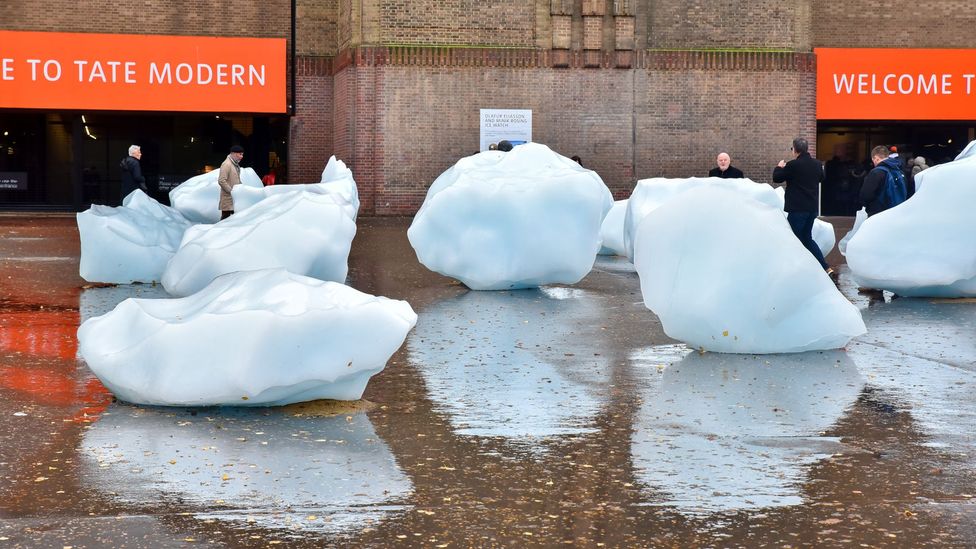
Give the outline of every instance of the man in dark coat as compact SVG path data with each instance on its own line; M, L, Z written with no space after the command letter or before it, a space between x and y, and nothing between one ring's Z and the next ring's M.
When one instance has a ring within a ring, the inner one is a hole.
M786 183L785 196L785 209L790 226L796 236L817 260L829 275L833 275L833 271L827 264L818 246L812 236L812 229L819 212L819 187L825 178L822 164L808 153L808 142L802 138L795 138L791 149L795 158L789 162L781 160L773 172L773 181L777 183Z
M901 172L901 161L896 157L892 157L887 154L887 150L883 145L872 148L872 161L875 166L866 176L860 190L859 197L869 217L897 205L883 202L882 191L887 182L887 170L894 172Z
M129 156L125 157L120 163L121 173L121 198L123 199L136 189L140 189L144 192L148 194L148 189L145 183L145 178L142 173L141 169L140 160L142 155L140 146L136 145L131 145L128 150Z
M731 166L731 159L729 154L723 151L718 154L716 161L717 167L710 170L709 177L730 178L744 178L743 172L737 168Z

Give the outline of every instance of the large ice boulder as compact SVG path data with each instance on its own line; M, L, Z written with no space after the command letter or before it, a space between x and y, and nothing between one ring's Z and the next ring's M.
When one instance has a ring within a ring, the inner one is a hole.
M859 229L868 216L867 217L866 209L863 207L855 213L855 220L851 230L844 236L838 244L838 250L842 255L846 256L846 251L847 245Z
M377 524L406 510L413 488L411 481L398 466L393 453L374 428L365 412L344 413L324 417L234 408L207 411L206 417L168 409L138 408L114 404L83 432L78 450L85 491L96 489L104 500L124 504L128 510L170 503L210 523L215 520L248 530L269 529L289 537L303 534L354 535L361 532L364 524Z
M240 405L247 406L280 405L316 399L359 400L370 377L381 371L418 320L408 303L369 295L341 284L316 280L279 269L240 272L222 276L201 291L189 297L174 299L126 299L108 314L88 320L78 329L79 353L102 383L121 400L140 404L176 406Z
M639 180L628 202L625 215L623 241L627 257L634 259L634 240L641 221L650 213L668 201L693 189L702 188L729 189L775 208L783 209L783 198L769 185L757 183L747 178L739 179L725 179L714 177L703 178L699 177L690 178L653 178Z
M152 282L161 280L166 264L178 249L184 232L193 224L176 210L160 203L137 189L124 198L122 207L94 205L89 209L76 215L81 244L79 275L86 281L125 284L136 282Z
M215 223L220 220L221 214L219 207L220 188L217 181L219 174L219 168L191 178L177 186L169 192L170 203L186 217L196 223ZM242 168L240 174L241 184L248 187L257 188L262 188L263 184L253 168Z
M357 188L351 170L341 161L332 156L324 169L320 183L314 184L284 184L257 188L245 185L237 185L232 191L235 212L240 212L252 206L258 202L272 195L301 190L323 194L334 193L341 197L348 205L347 212L352 219L356 219L360 205Z
M867 218L847 244L847 261L855 281L865 287L887 290L903 296L968 297L976 296L976 217L972 212L976 199L976 156L970 155L954 161L936 166L924 171L926 183L910 199L895 207Z
M635 260L645 304L659 316L666 334L697 349L736 353L782 353L839 348L866 331L859 310L844 298L813 256L799 243L779 209L750 198L733 189L702 185L670 200L643 219L636 236Z
M603 242L600 255L617 255L622 256L626 255L626 249L624 245L624 224L626 215L628 200L620 200L615 202L603 222L601 228L601 237Z
M218 276L237 271L282 267L294 273L329 281L344 282L348 271L348 256L356 229L355 223L348 215L349 204L337 195L297 190L291 192L274 195L214 225L196 225L186 232L180 247L167 266L162 278L163 285L172 296L185 296L200 290Z
M489 290L526 288L555 283L576 283L590 271L601 246L600 230L603 220L613 203L612 195L596 173L540 144L528 143L507 152L487 151L462 159L435 180L408 231L408 237L420 261L431 270L456 278L472 289Z

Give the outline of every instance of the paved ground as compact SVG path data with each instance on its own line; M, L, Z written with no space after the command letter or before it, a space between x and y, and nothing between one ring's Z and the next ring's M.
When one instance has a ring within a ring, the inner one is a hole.
M843 351L765 356L698 354L664 336L657 318L642 306L637 276L626 261L602 258L580 285L515 292L473 292L420 266L405 238L406 219L363 219L353 247L349 284L363 291L408 300L421 317L406 343L368 387L364 402L341 406L325 403L257 410L143 408L115 402L76 356L76 326L130 296L164 296L159 287L84 288L78 276L78 238L72 216L0 217L0 547L326 546L387 547L599 546L623 547L974 547L976 537L976 303L967 300L871 299L855 293L842 266L842 292L861 309L870 331ZM835 220L841 233L850 220Z

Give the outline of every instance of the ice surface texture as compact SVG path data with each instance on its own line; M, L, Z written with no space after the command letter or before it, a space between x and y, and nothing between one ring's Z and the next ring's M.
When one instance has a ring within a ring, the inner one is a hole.
M388 359L401 345L418 318L406 302L372 296L335 282L325 282L276 269L234 273L219 278L196 295L177 299L126 299L108 314L85 321L78 332L80 354L103 384L121 400L146 405L190 406L225 405L279 405L316 399L359 400L370 377L383 369Z
M676 178L652 178L639 181L628 203L625 217L623 238L625 255L633 260L633 249L634 237L640 223L646 215L670 199L686 191L704 186L733 190L783 211L785 190L783 187L773 188L769 185L756 183L748 178L738 179L706 178L693 177L684 179ZM813 237L825 257L835 245L835 237L833 227L830 223L816 219L813 230Z
M190 178L169 192L170 203L186 217L195 223L215 223L220 220L221 213L219 207L220 188L217 182L219 174L219 169L215 169L209 172ZM240 175L241 185L256 188L263 188L263 183L252 168L241 168Z
M600 255L613 255L626 256L626 249L624 245L624 223L626 215L628 200L615 201L611 209L605 218L601 227L601 235L603 243Z
M288 184L276 185L259 188L243 185L239 185L234 188L232 193L235 212L240 212L250 207L269 196L299 190L303 190L320 194L335 193L348 203L348 213L352 219L356 219L360 205L357 188L351 171L346 167L345 163L333 156L329 160L322 174L321 182L317 184Z
M188 230L179 249L167 266L162 279L163 285L172 296L186 296L201 289L222 274L239 271L282 267L293 273L344 283L348 269L348 256L356 229L355 222L348 216L349 204L333 193L323 194L299 190L271 196L215 225L197 225Z
M76 216L81 241L80 276L87 281L126 284L134 282L147 282L160 281L166 264L178 249L185 230L193 224L176 210L163 205L138 189L126 196L121 207L95 205Z
M736 190L702 185L670 200L645 218L636 234L635 265L639 274L645 305L659 316L666 334L697 349L737 353L786 353L839 348L866 331L858 309L843 297L811 254L799 243L779 209L751 199Z
M590 271L601 246L600 227L613 202L610 192L597 174L539 144L531 143L516 147L510 152L486 151L462 159L435 180L408 231L408 237L420 261L431 270L461 280L469 289L484 290L528 288L553 283L575 284Z
M895 207L867 218L860 226L847 244L847 261L856 282L861 286L886 290L905 296L952 297L976 297L976 215L972 212L976 201L976 155L970 155L948 163L935 166L920 173L925 175L925 182L910 199Z

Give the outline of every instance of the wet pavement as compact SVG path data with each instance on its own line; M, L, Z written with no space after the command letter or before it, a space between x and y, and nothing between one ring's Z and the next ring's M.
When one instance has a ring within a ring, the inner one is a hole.
M87 287L78 276L78 236L72 216L2 215L0 230L0 547L179 547L199 545L235 547L505 547L546 546L621 547L975 547L976 536L976 301L913 299L859 295L841 266L841 291L862 310L869 332L840 351L766 356L699 354L666 337L657 318L643 307L637 276L629 262L601 257L590 275L577 285L508 292L474 292L419 265L406 239L407 219L361 219L350 262L349 284L365 292L408 300L419 315L417 327L357 404L312 403L280 408L146 408L115 402L77 356L76 327L87 318L104 313L129 296L164 297L160 286Z

